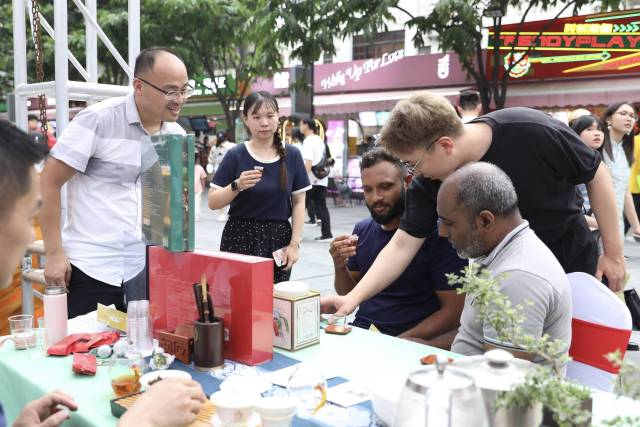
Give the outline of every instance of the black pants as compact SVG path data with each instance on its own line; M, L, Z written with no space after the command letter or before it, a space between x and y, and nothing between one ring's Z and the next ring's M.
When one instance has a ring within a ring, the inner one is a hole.
M262 221L233 217L229 217L222 234L220 248L221 251L256 256L273 259L273 252L287 246L291 240L292 232L290 223L287 221ZM278 283L284 281L288 281L291 274L291 270L284 270L283 268L276 266L274 261L274 283Z
M308 195L311 191L310 189L305 200L306 210L307 210L310 222L316 222L316 217L320 217L316 210L316 206L315 203Z
M123 283L120 287L107 284L89 276L78 268L72 265L72 270L67 298L68 319L70 319L96 310L98 302L104 305L115 305L116 309L122 311L126 311L126 302L129 301L147 299L146 292L146 270L144 270L135 277L130 280Z
M326 203L326 193L327 189L325 186L313 185L311 190L308 191L306 196L315 204L316 211L321 221L321 237L332 237L330 222L330 218L328 209Z

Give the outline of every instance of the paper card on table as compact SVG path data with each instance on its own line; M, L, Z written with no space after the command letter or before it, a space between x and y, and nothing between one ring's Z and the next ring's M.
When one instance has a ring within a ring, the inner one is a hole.
M290 378L293 372L297 365L293 365L288 367L265 374L268 380L275 384L283 387L287 387ZM324 376L325 380L328 380L337 377L339 375L335 368L325 367L320 367Z
M369 331L377 333L380 333L379 329L372 323L371 324L369 328Z
M370 400L371 396L359 385L351 381L332 387L327 390L327 400L344 407L348 407Z
M119 330L123 332L127 332L127 314L115 309L98 303L97 308L97 321L104 323L113 328Z

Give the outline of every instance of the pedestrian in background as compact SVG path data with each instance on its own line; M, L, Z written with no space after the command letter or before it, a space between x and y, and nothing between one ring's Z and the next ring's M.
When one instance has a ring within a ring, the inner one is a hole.
M299 259L299 250L304 219L305 193L311 188L299 150L289 144L283 144L278 129L278 105L276 99L268 92L261 91L250 94L245 100L243 110L243 120L252 138L230 149L214 175L208 199L210 209L219 209L230 204L229 217L222 234L220 251L274 258L274 283L288 280L294 263Z
M308 196L312 201L315 208L309 208L310 221L316 221L311 215L317 213L321 222L321 235L316 237L315 240L329 242L333 237L331 232L330 217L328 209L326 205L326 197L328 182L328 176L318 177L313 170L314 166L321 165L321 162L328 162L330 158L326 144L317 134L317 123L312 117L301 120L300 129L305 138L303 142L303 156L309 180L313 186Z
M602 115L602 121L607 127L605 134L604 143L600 149L605 163L610 170L614 186L620 231L623 241L625 236L624 217L631 223L632 233L640 237L640 225L629 188L629 181L633 159L633 137L632 133L636 119L635 111L629 103L623 102L617 102L609 106Z
M216 133L215 139L216 137L215 146L210 151L208 160L208 164L211 165L211 172L214 176L228 151L234 147L234 143L227 141L227 133L224 131L220 131ZM227 220L228 216L229 207L228 205L220 209L216 220L223 222Z
M594 150L598 150L603 146L605 132L602 123L599 118L592 115L583 115L570 121L570 126L580 137L583 142L589 147ZM591 229L599 229L597 220L593 214L585 183L577 184L577 188L582 200L581 207L585 216L585 220Z

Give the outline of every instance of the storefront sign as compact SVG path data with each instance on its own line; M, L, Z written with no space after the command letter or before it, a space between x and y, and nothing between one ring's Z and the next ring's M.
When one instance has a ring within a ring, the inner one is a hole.
M450 53L445 53L409 56L405 56L403 49L385 54L379 58L329 64L317 64L314 69L314 90L316 94L374 91L453 86L468 84L472 82L461 68L457 55ZM289 78L289 71L283 71L276 74L273 79L260 79L253 85L253 90L265 90L278 95L284 95L288 92L285 84Z
M354 63L350 63L344 70L339 70L324 78L320 82L321 89L328 90L337 86L343 87L347 85L347 81L359 81L363 75L376 72L381 69L398 61L404 57L404 49L399 50L391 53L384 53L381 58L371 59L365 60L362 64Z
M640 9L601 14L580 16L558 19L554 21L539 21L523 23L518 34L520 24L502 25L497 47L501 50L500 67L503 73L516 63L510 72L510 77L517 79L533 79L622 74L640 72ZM495 32L491 27L488 54L488 70L490 74L493 66L493 47ZM533 45L532 51L527 50Z

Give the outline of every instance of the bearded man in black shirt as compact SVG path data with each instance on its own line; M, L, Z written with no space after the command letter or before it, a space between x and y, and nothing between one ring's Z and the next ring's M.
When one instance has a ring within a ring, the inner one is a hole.
M464 164L475 161L491 162L505 171L512 181L518 195L519 209L534 231L556 256L566 272L582 271L608 280L609 287L614 291L622 290L625 271L622 242L617 223L617 212L612 181L598 153L589 149L568 126L544 113L528 108L508 108L479 117L464 126L452 106L445 98L429 93L418 93L396 105L381 133L380 143L401 158L415 176L407 193L406 209L399 229L355 288L347 295L322 298L322 309L326 312L350 313L362 302L384 289L403 272L436 224L436 197L441 181ZM586 183L593 209L601 229L604 253L599 257L597 247L576 202L576 184Z

